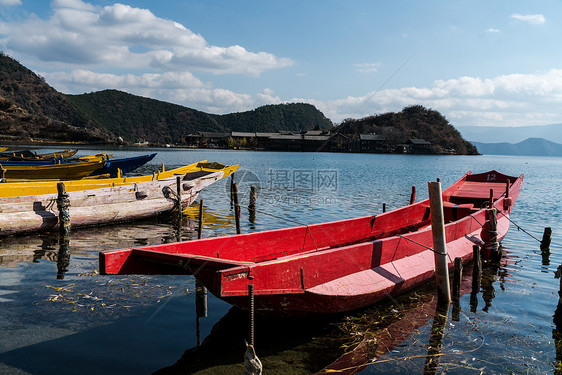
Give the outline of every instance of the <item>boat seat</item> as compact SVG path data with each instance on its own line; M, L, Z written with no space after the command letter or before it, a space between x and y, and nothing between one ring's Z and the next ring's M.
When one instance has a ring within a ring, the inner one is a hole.
M471 214L474 210L474 204L457 204L447 201L443 201L443 207L444 219L445 223L451 222L467 216Z

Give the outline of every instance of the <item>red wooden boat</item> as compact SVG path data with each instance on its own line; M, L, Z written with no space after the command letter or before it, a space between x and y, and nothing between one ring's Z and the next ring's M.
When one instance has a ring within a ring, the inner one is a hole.
M246 234L226 236L185 242L100 252L100 270L102 274L193 274L216 296L234 305L247 309L249 284L254 284L255 308L258 313L281 315L301 315L344 312L366 306L392 295L396 295L424 283L434 276L434 259L429 202L425 200L386 213L333 222ZM500 242L506 234L509 226L509 214L522 186L523 177L508 176L495 171L480 174L467 174L442 192L449 266L452 267L455 258L460 257L465 261L471 259L473 244L482 244L481 235L486 219L486 208L492 203L497 212L497 235Z

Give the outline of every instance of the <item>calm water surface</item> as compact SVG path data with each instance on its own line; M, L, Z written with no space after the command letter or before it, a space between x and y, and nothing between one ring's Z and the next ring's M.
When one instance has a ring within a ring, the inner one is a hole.
M205 159L226 164L242 164L235 176L240 185L242 207L247 205L250 184L259 185L258 214L254 224L243 210L242 231L249 232L381 213L384 202L389 210L409 203L412 185L417 187L416 200L427 198L427 182L440 177L445 187L470 170L478 173L494 169L510 175L525 174L523 188L511 217L522 228L540 238L545 226L554 228L550 256L541 256L538 242L513 226L503 242L505 256L500 263L485 268L480 291L471 298L469 274L462 293L459 318L454 320L450 310L446 321L434 320L435 309L431 287L409 293L401 298L351 314L314 320L286 321L259 319L256 328L258 353L267 373L317 373L327 367L370 374L431 373L525 373L541 374L555 371L557 332L552 318L558 302L559 281L553 274L562 261L560 213L562 170L562 158L479 156L436 156L293 153L166 149L146 150L112 149L115 158L158 151L156 158L142 170L149 173L163 163L169 168ZM70 259L60 256L56 235L42 234L0 238L0 374L107 374L180 373L242 373L246 317L210 295L207 317L200 320L203 345L197 349L194 278L183 276L99 276L97 253L101 250L193 239L196 235L197 213L184 218L180 233L169 218L158 218L132 224L73 230L70 245ZM226 180L203 190L205 210L203 235L209 237L235 233ZM354 358L363 358L363 362L345 361L344 353L355 349ZM429 342L435 332L443 333L439 344ZM441 349L430 364L427 354L437 347ZM99 151L82 149L81 156ZM364 365L374 358L378 360L368 366Z

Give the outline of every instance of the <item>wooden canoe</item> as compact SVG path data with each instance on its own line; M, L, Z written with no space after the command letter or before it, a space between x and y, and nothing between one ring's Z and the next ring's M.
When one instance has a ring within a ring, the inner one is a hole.
M108 163L103 167L99 169L94 171L90 176L102 175L103 174L108 174L112 177L117 177L119 173L125 174L130 172L136 169L152 160L156 155L156 153L151 153L146 155L142 155L125 158L120 158L114 159L108 158Z
M419 285L434 277L434 259L429 202L425 200L385 213L347 220L275 230L162 245L110 251L100 253L100 272L106 274L137 273L191 273L219 298L243 308L248 307L248 285L254 284L256 312L280 315L299 315L343 312L372 304L389 296L396 295ZM491 191L493 194L493 206L497 209L498 237L500 241L506 235L509 225L508 217L522 186L523 176L513 177L493 171L474 175L469 172L458 181L443 191L443 201L449 266L457 256L466 261L472 258L472 245L483 243L480 238Z
M29 150L21 151L5 152L7 148L3 150L0 149L0 160L9 160L13 159L18 160L30 160L53 159L66 159L71 157L75 155L79 150L74 150L68 149L60 151L52 152L48 153L38 154Z
M43 165L7 165L0 163L0 169L2 170L4 178L8 180L31 179L41 179L64 180L80 179L89 175L96 170L101 168L106 164L106 160L100 159L76 163L67 163Z
M70 201L70 213L71 225L77 227L104 224L108 224L145 218L169 211L177 207L177 179L174 175L165 178L151 179L131 179L127 182L123 178L121 184L79 185L65 185ZM58 227L57 193L36 195L13 195L0 197L0 235L7 235L19 233L38 231L47 231ZM232 173L237 167L222 166L222 168L200 168L181 174L181 197L182 209L192 203L202 189ZM56 187L57 182L50 182Z

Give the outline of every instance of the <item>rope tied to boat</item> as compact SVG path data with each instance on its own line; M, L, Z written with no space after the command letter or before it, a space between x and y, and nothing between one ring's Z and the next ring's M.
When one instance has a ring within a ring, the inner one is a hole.
M409 241L427 249L437 254L442 255L447 255L447 256L451 262L452 260L450 256L447 252L439 252L437 251L433 248L411 239L402 235L397 235L397 237L399 237Z
M528 232L508 217L507 215L500 211L497 211L500 213L511 223L517 227L517 229L523 232L540 243L541 242L543 242Z

